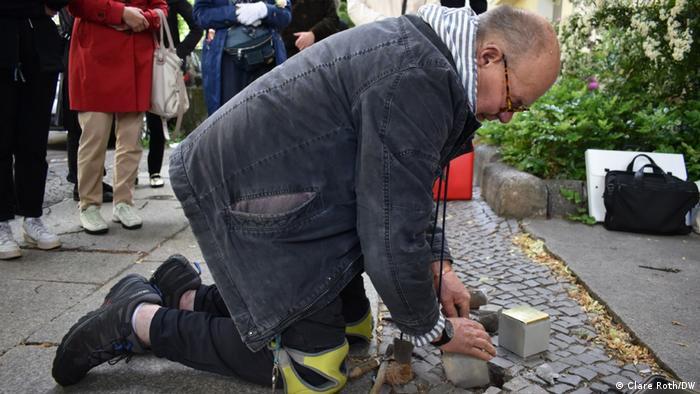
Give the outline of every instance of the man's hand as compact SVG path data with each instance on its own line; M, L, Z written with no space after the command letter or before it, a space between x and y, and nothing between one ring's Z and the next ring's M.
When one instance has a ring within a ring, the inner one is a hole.
M253 25L257 22L266 17L268 12L267 8L266 3L261 1L262 2L250 3L242 3L236 4L236 15L237 19L240 24L249 25Z
M294 33L294 36L298 38L295 42L295 45L300 51L308 47L309 47L315 43L315 34L310 31L302 32Z
M487 361L496 355L496 350L491 341L490 337L481 324L467 318L449 318L453 326L454 332L454 337L447 343L440 347L441 351L463 354Z
M444 312L447 317L469 317L470 294L469 292L453 270L448 262L444 262L443 267L442 284L441 293L439 297ZM434 285L437 292L440 272L440 262L434 262L432 268L434 280Z
M122 19L125 24L132 30L135 32L140 32L148 29L149 25L148 21L143 14L142 10L136 7L126 6L124 9Z

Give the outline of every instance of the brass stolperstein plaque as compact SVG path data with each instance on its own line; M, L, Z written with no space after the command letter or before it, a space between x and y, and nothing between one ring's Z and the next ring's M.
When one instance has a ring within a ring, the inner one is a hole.
M525 324L530 324L544 320L549 318L548 314L538 310L526 305L522 305L508 310L503 311L502 314L509 317L521 322Z

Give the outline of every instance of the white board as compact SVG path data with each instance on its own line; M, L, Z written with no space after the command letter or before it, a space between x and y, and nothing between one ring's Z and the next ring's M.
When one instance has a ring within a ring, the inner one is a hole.
M604 182L606 170L625 170L627 166L634 157L639 154L645 154L651 157L656 163L660 167L666 172L671 172L674 176L687 181L687 174L683 154L675 154L640 152L617 151L588 149L585 153L586 175L589 215L593 216L598 222L603 222L605 217L605 207L603 201ZM644 158L639 158L635 161L634 170L636 170L649 162Z

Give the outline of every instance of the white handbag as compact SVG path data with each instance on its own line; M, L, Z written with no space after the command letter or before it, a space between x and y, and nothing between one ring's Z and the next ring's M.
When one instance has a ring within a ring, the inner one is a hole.
M149 112L160 116L163 127L163 132L166 140L170 139L167 127L167 119L177 118L175 129L176 134L180 127L183 115L189 109L189 100L181 67L183 62L176 53L167 20L162 10L155 9L160 18L160 28L159 37L154 36L156 46L154 54L152 84L151 105ZM167 35L169 47L164 40L164 30Z

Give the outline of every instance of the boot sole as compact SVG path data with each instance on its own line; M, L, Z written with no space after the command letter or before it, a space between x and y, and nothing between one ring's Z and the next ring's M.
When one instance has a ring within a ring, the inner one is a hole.
M90 230L84 227L83 226L84 231L88 234L93 235L100 235L105 234L108 232L108 228L96 230Z
M0 260L9 260L18 258L22 256L22 254L20 250L15 250L17 251L1 252L0 253Z
M135 225L129 226L121 222L118 218L114 217L113 217L112 221L115 223L119 223L123 226L122 227L129 230L138 229L142 227L142 223L137 224Z
M26 242L30 245L38 248L42 250L50 250L58 248L60 248L62 245L59 239L56 242L52 243L42 243L35 240L28 235L29 234L23 233L24 238L25 242Z

